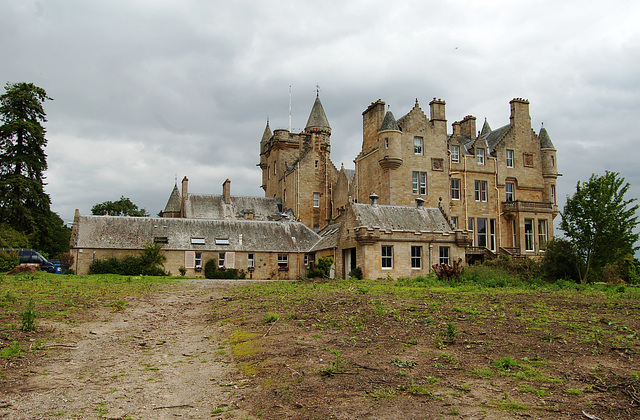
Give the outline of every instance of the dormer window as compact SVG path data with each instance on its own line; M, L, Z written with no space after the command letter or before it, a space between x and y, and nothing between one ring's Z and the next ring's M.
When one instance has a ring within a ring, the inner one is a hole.
M485 163L485 149L481 148L477 148L476 151L477 163L480 165L484 165Z

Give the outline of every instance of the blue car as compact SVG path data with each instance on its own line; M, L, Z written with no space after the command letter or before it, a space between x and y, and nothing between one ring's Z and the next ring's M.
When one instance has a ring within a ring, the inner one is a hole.
M19 260L20 264L28 263L35 264L39 264L41 270L51 273L55 273L56 269L54 265L36 251L31 249L5 249L4 251L8 253L13 252L17 252L19 256Z

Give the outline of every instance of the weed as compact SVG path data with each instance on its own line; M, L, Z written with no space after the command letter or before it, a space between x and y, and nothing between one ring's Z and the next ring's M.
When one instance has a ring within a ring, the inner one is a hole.
M451 323L447 323L447 327L445 332L444 335L444 343L449 344L454 344L456 341L458 335L460 334L455 325L455 324Z
M514 359L510 357L505 357L503 358L493 362L492 365L504 371L508 372L515 369L519 368L518 362Z
M578 396L581 395L582 391L578 389L570 388L571 389L566 389L565 392L567 392L569 394Z
M35 310L35 305L32 299L28 302L26 309L22 314L22 323L21 330L26 332L35 331L36 327L35 321L37 316Z
M117 301L113 301L110 306L111 306L112 310L121 312L125 310L129 303L123 300L115 300Z
M339 350L329 350L336 356L334 361L328 363L328 365L324 367L320 370L320 375L325 376L331 377L340 371L341 371L343 367L347 364L341 357Z
M406 367L411 368L417 366L417 362L416 362L409 360L404 361L399 359L394 359L389 362L389 363L398 367L404 368Z
M11 345L5 348L1 349L0 350L0 357L6 358L9 357L22 357L24 354L24 352L20 345L21 344L17 341L13 341Z
M542 388L536 388L530 385L529 385L524 384L519 386L519 391L525 393L532 393L538 396L539 397L543 397L551 395L546 389Z
M265 314L262 319L264 323L272 323L276 322L279 318L279 315L276 313L269 312Z

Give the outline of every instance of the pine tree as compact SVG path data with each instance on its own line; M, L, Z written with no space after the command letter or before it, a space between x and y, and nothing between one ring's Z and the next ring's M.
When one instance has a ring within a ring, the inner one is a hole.
M6 223L16 230L30 236L33 244L39 243L42 236L47 234L42 226L43 222L50 218L50 198L44 191L44 178L43 173L47 168L46 156L44 149L47 143L43 123L47 121L43 106L44 101L51 98L47 96L45 90L30 83L20 83L6 83L4 94L0 96L0 162L0 223Z

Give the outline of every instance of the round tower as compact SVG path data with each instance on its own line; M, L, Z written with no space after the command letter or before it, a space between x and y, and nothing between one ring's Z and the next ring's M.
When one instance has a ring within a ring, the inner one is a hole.
M538 136L540 143L542 166L542 174L544 182L544 193L543 200L551 203L555 205L557 200L556 193L556 180L558 176L556 154L556 150L546 129L542 127Z
M401 166L403 162L400 148L401 146L401 132L395 119L391 111L387 111L382 124L378 131L378 141L380 153L379 165L384 169L396 169Z

